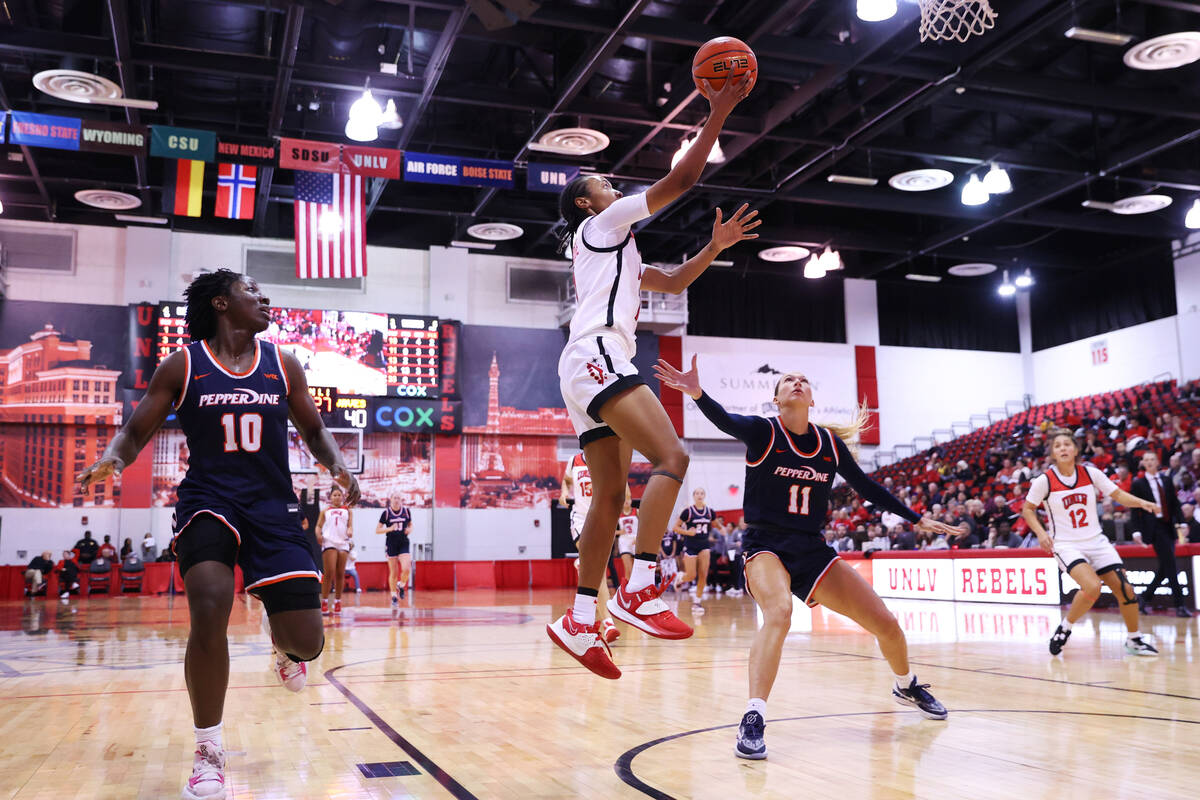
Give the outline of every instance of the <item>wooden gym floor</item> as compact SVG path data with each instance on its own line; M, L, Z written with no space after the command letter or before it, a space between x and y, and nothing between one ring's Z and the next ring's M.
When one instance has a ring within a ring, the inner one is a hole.
M393 613L380 593L352 595L302 693L292 695L275 684L257 602L235 602L230 632L232 667L225 717L230 798L254 798L779 798L1163 798L1192 797L1200 777L1200 684L1197 621L1161 616L1142 618L1163 652L1156 660L1124 655L1120 619L1112 612L1093 612L1080 623L1062 657L1050 658L1045 645L1061 614L1057 608L889 600L906 630L917 674L951 711L948 722L928 721L889 698L889 671L870 638L841 617L799 605L767 716L768 761L746 762L732 756L734 736L746 699L747 652L757 618L750 598L711 598L705 616L694 620L686 603L680 615L698 628L684 643L652 640L626 627L613 652L625 675L613 683L592 676L550 644L543 626L571 600L570 590L529 592L424 592ZM181 662L188 631L183 597L5 601L0 611L0 798L176 798L190 769L193 736Z

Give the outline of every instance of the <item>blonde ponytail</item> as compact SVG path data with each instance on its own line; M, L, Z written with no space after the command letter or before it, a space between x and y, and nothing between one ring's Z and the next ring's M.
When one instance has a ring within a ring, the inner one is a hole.
M870 411L865 402L856 405L854 418L849 423L817 423L842 439L853 456L857 459L859 450L859 439L861 434L872 427L870 420Z

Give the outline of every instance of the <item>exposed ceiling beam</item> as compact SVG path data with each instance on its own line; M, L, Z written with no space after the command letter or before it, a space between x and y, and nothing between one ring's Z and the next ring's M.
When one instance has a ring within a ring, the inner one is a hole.
M128 11L125 0L107 0L108 17L112 34L113 47L116 57L116 66L118 82L126 97L136 93L137 85L131 60ZM144 153L133 156L136 176L143 207L151 211L152 199L149 184L147 160ZM126 122L131 125L141 125L140 110L126 106L125 111Z
M280 133L286 105L290 91L304 15L304 8L298 4L288 7L276 70L273 98L267 126L267 139L273 138ZM260 236L264 234L267 208L272 186L275 167L265 166L262 170L259 187L257 191L251 235ZM266 24L274 24L269 19Z
M642 13L649 4L651 0L634 0L616 25L606 33L576 64L550 109L532 130L528 141L535 140L545 133L558 114L579 95L596 72L617 50L625 40L626 30ZM488 188L482 194L474 208L473 215L479 215L496 194L496 188ZM527 143L521 147L513 160L520 160L529 152Z
M56 217L56 208L30 148L21 144L20 149L31 176L43 201L44 209L47 220L54 221ZM12 108L2 82L0 82L0 103L6 111Z

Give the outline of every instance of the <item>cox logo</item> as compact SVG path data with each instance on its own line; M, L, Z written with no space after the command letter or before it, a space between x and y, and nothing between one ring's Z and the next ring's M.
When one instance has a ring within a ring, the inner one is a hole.
M406 397L428 397L428 386L401 385L396 387L396 391L399 396Z
M403 428L414 427L434 427L433 416L434 409L417 407L380 405L375 412L375 421L378 426L385 428L394 426Z

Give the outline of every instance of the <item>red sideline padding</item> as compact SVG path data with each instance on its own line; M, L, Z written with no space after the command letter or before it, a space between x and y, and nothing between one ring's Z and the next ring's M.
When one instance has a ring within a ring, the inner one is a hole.
M494 561L494 584L497 589L524 589L529 588L531 581L530 561L526 560L518 561Z
M496 573L494 567L494 562L486 561L464 561L455 563L455 588L459 590L481 588L496 588Z

